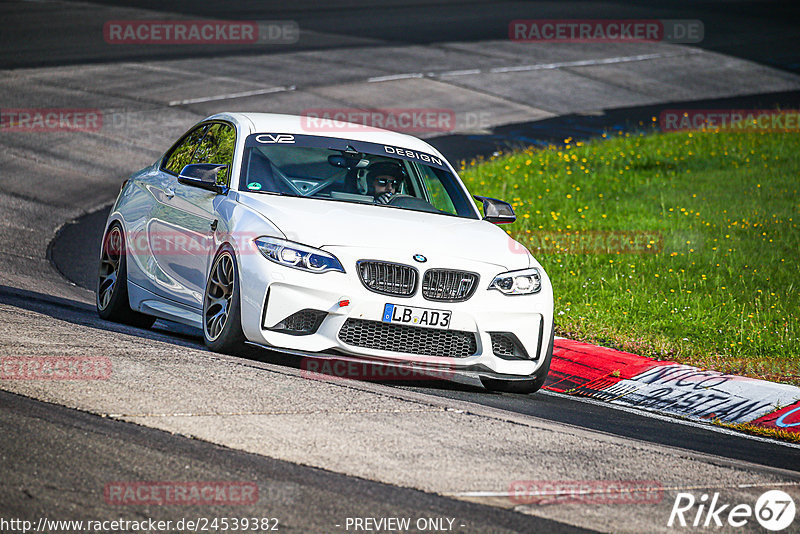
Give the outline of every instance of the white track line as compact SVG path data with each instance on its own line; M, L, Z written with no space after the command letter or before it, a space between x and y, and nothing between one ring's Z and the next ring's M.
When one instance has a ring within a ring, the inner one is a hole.
M564 491L555 490L549 491L545 490L537 491L532 494L527 496L557 496L566 495L570 496L636 492L649 490L664 491L679 491L709 489L723 489L736 488L740 489L770 487L793 487L800 486L799 482L765 482L763 483L754 483L727 485L702 485L680 486L656 486L651 488L637 487L626 490L609 491L611 490L600 491L584 490L578 491L562 490ZM510 491L501 492L497 491L470 491L444 494L457 497L511 497Z
M179 100L169 102L169 106L175 106L192 104L240 98L252 96L268 94L291 91L295 90L297 86L281 86L277 87L274 87L241 92L218 95L206 97L202 97L193 99Z
M425 75L422 73L406 73L402 74L388 75L368 78L367 81L369 83L389 81L404 79L423 78Z
M468 75L479 74L483 71L480 69L467 69L463 70L459 70L447 71L439 73L438 76L461 76ZM433 77L438 75L435 73L430 73L429 76Z
M551 70L563 68L614 64L652 60L695 54L700 52L691 51L678 53L659 53L628 56L620 56L600 59L582 60L539 64L498 67L487 69L467 69L438 72L418 73L406 73L373 77L366 79L369 83L426 77L433 78L438 78L464 76L486 73L498 73L521 72L541 70Z
M692 54L698 52L690 52L678 54L673 53L667 54L649 54L630 56L622 56L609 58L540 64L497 67L486 70L478 69L469 69L424 73L420 72L386 75L367 78L367 83L374 83L409 79L457 77L481 74L485 72L494 74L501 73L522 72L540 70L550 70L568 67L590 66L642 61ZM169 106L176 106L240 98L295 90L297 86L283 86L269 88L190 99L170 101Z
M673 54L648 54L632 56L625 56L588 60L581 60L543 64L526 65L507 67L500 67L489 69L489 73L498 73L515 72L539 70L549 70L570 67L591 66L643 61L654 59L666 58L684 54Z

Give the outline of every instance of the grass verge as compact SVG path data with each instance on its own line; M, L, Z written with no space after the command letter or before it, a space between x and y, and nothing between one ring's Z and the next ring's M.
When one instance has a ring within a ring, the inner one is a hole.
M800 133L683 132L628 135L585 143L577 142L542 150L532 149L462 164L462 177L471 191L512 201L519 219L507 228L513 237L531 251L546 269L553 281L557 332L569 338L597 343L659 359L667 359L714 370L800 385L800 345L798 318L800 312L798 252L800 248Z
M746 423L738 423L734 424L717 421L711 421L714 425L732 430L743 432L751 435L800 444L800 434L793 432L770 428L763 427Z

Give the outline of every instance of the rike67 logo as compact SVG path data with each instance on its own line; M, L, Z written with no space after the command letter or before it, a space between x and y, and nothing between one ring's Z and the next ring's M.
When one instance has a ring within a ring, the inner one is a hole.
M743 527L754 518L765 529L776 532L784 530L794 523L796 512L795 503L791 496L781 490L771 490L762 494L757 500L754 507L747 504L738 504L734 505L721 501L719 493L714 493L712 497L707 494L702 494L698 500L692 493L677 493L675 501L667 525L669 527L719 528L727 525L733 527Z

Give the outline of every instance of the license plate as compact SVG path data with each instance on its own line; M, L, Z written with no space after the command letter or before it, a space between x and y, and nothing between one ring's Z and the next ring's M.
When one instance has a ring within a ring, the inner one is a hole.
M385 305L382 322L404 324L430 328L449 329L452 311L429 309L397 305L388 303Z

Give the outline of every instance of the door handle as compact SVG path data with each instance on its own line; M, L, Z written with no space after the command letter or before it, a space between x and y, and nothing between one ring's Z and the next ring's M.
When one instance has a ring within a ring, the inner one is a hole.
M169 187L164 190L165 197L170 198L170 199L174 197L175 193L174 189L173 189L170 187Z

